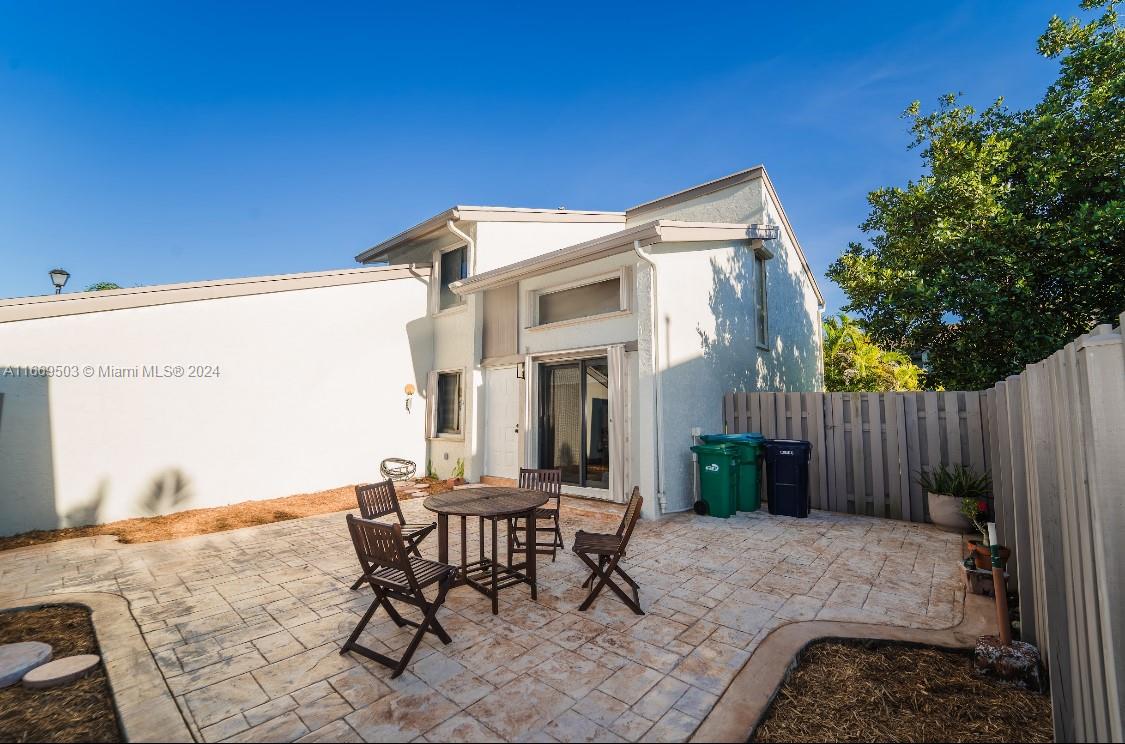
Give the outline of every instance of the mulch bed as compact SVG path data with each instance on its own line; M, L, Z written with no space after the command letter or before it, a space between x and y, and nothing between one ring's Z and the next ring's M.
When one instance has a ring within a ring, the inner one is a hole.
M116 716L108 681L104 667L100 666L81 679L59 687L41 690L25 690L20 683L0 690L0 742L124 742ZM51 644L54 658L80 654L100 654L88 609L71 606L50 606L37 609L0 612L0 643L39 641Z
M750 740L760 742L989 742L999 741L1050 742L1053 738L1049 697L978 676L971 668L970 654L901 644L825 641L811 645L804 651Z
M258 501L248 501L225 506L183 511L161 516L137 518L103 524L50 530L38 530L0 538L0 551L68 539L101 535L115 535L122 543L138 543L158 541L235 529L356 508L355 485L349 485L319 492ZM452 487L441 481L420 479L408 485L396 484L401 499L423 496L448 490Z

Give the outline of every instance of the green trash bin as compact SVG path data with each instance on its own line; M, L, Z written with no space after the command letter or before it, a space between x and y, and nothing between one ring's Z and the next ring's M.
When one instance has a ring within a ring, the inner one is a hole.
M737 466L738 460L735 448L725 444L702 444L691 447L692 452L697 454L701 500L706 506L706 513L712 516L723 518L729 518L734 512L738 473Z
M738 476L736 486L735 509L744 512L757 511L761 506L760 481L761 483L760 464L764 451L765 437L758 433L743 433L741 434L713 434L703 435L699 438L706 444L720 444L734 448L738 460L737 464Z

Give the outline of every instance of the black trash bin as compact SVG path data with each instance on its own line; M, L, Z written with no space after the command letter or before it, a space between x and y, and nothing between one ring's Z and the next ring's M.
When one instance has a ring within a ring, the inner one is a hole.
M768 508L770 514L804 518L808 516L809 506L809 488L808 467L811 455L811 443L803 440L770 439L765 442L765 454Z

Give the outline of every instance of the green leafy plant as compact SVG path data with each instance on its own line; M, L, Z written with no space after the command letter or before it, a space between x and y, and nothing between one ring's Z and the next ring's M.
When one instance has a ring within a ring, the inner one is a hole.
M426 478L437 480L438 478L436 470L434 468L432 460L428 460L427 463Z
M920 390L924 372L905 354L895 351L886 351L875 344L864 330L853 318L842 313L825 319L824 363L825 369L825 387L830 392L864 392L909 391Z
M86 287L85 291L102 291L120 289L123 287L113 282L99 282Z
M452 472L452 477L456 479L464 479L465 467L463 458L458 458Z
M982 536L982 544L990 545L987 525L989 520L988 515L988 501L970 496L960 499L959 513L972 523L975 528Z
M962 465L951 466L942 465L934 467L926 468L918 474L916 481L921 488L932 493L948 495L961 499L969 499L975 501L985 501L991 494L991 476L987 473L977 474L969 467Z
M1099 323L1114 322L1125 298L1125 133L1125 33L1112 0L1082 0L1081 10L1095 12L1086 19L1051 18L1037 45L1041 56L1058 61L1057 76L1037 103L1023 111L1006 107L1001 99L982 110L961 103L956 94L941 96L936 110L924 111L917 100L904 112L921 158L920 174L903 184L882 187L868 193L870 212L862 226L867 242L853 242L826 273L849 297L844 310L859 314L874 343L918 357L926 353L927 384L967 390L983 389L1041 359Z

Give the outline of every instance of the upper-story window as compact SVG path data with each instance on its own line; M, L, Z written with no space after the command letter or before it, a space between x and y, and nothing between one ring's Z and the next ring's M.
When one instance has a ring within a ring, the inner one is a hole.
M755 258L755 264L756 338L757 345L762 348L769 348L768 335L768 314L766 268L766 260L760 256Z
M465 279L468 275L468 254L467 247L463 245L440 254L438 281L440 288L438 311L447 309L463 303L463 299L451 291L449 287L451 283Z
M541 291L535 296L536 325L543 325L568 321L623 311L626 307L621 274L610 277L562 288Z

